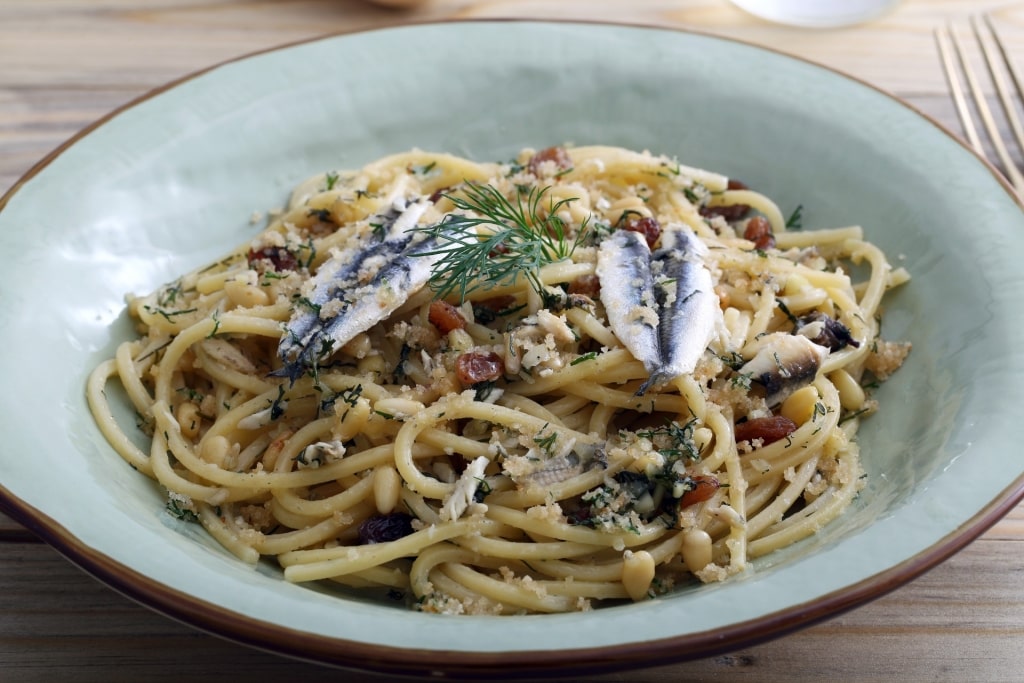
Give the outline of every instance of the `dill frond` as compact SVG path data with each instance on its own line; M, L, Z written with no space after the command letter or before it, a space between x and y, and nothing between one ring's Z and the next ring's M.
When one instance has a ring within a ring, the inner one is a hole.
M437 241L438 246L421 255L441 255L432 268L429 284L439 299L456 292L461 303L473 290L514 283L520 275L527 278L534 290L543 295L544 286L539 277L539 271L543 266L569 258L589 230L586 221L575 231L557 215L558 211L575 199L570 197L542 204L549 187L520 191L511 200L491 185L470 182L461 187L461 194L445 194L462 213L450 213L438 224L416 229Z

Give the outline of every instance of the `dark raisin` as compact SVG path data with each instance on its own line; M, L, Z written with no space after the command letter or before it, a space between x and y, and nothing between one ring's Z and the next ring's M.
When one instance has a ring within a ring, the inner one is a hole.
M769 221L764 216L755 216L748 221L744 230L744 238L754 242L755 248L763 251L775 247L775 238Z
M703 216L708 217L721 216L728 222L735 222L745 217L749 212L751 207L746 204L733 204L713 207L703 207L699 209L699 213ZM739 180L729 179L727 185L727 190L748 190L748 186Z
M461 383L465 386L496 380L503 375L504 362L499 355L493 352L485 352L472 351L461 354L456 360L456 372Z
M405 513L397 512L388 514L376 515L363 521L358 528L358 536L362 544L371 544L389 542L397 540L413 533L412 521L413 517Z
M790 419L782 416L768 416L748 420L735 425L734 434L736 443L761 439L762 445L767 445L786 437L797 429L797 425Z
M565 512L568 523L573 525L592 526L593 511L592 507L588 505L582 505Z
M745 217L749 213L751 206L744 204L732 204L730 205L724 205L709 207L701 207L698 212L703 216L709 218L716 216L721 216L728 222L735 222Z
M535 175L540 175L541 166L546 162L554 162L556 167L561 171L572 168L573 163L568 153L565 148L556 146L547 148L536 152L531 158L528 163L528 167L531 173Z
M656 219L632 214L628 214L623 216L618 225L620 229L636 232L642 235L647 243L648 247L653 248L661 233L661 228L660 224Z
M268 246L257 250L249 250L247 258L249 268L262 272L268 269L268 263L275 272L284 272L297 270L299 264L295 255L283 247Z
M569 283L568 292L571 295L583 295L589 297L593 300L597 298L600 292L600 281L596 274L587 274L579 277Z

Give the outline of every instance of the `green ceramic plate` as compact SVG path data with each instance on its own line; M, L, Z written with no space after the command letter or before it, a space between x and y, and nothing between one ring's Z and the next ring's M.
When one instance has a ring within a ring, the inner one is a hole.
M562 673L644 666L703 656L775 636L864 602L910 579L967 544L1024 495L1024 449L1019 448L1018 402L1023 384L1024 218L1018 201L986 165L945 132L894 98L826 69L755 47L701 35L638 27L522 22L472 22L415 26L328 38L225 64L164 89L100 122L36 168L0 202L1 326L5 333L0 502L77 564L140 602L193 625L249 644L321 662L395 672ZM885 408L864 426L861 443L870 483L848 514L813 538L759 562L756 571L725 583L688 589L649 602L569 615L450 619L285 583L270 564L254 572L221 550L198 529L167 517L161 494L109 449L92 423L82 393L88 371L130 333L122 306L125 292L149 290L252 236L251 213L281 205L291 185L314 172L357 165L414 146L488 160L507 159L521 147L599 143L651 150L743 179L777 199L786 214L803 203L805 227L858 224L915 278L888 302L886 337L911 339L915 348L906 366L877 395Z

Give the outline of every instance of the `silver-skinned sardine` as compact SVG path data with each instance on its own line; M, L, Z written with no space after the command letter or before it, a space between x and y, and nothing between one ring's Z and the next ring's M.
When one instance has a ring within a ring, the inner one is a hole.
M289 377L293 382L308 369L359 334L389 315L427 282L434 258L413 256L434 246L431 240L416 240L412 231L427 207L426 202L416 202L404 207L394 206L373 219L377 227L361 248L336 254L322 264L308 286L308 292L294 311L279 344L278 354L284 366L273 375Z
M601 284L600 295L611 329L632 355L643 363L650 376L636 393L643 394L650 388L692 371L707 347L714 330L718 308L711 275L703 260L707 248L687 227L671 224L661 234L659 248L652 253L642 235L633 231L618 230L600 244L596 271Z
M661 233L661 245L652 255L651 266L655 295L659 305L659 319L660 365L641 389L641 393L647 389L693 371L712 338L719 309L711 274L704 262L706 248L693 232L682 226L669 226Z
M655 372L661 363L661 350L658 331L659 321L659 307L656 300L650 266L651 252L643 236L636 232L619 230L603 241L599 248L596 273L601 283L600 299L605 309L611 329L635 358L643 363L649 374Z

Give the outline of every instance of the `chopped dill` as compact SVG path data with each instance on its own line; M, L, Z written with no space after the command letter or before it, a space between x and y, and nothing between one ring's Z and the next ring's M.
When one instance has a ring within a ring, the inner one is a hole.
M549 455L551 455L558 435L554 432L551 432L550 434L542 436L539 432L533 439L536 444Z
M752 385L752 373L737 373L732 377L730 379L730 384L734 387L744 390L750 390Z
M195 512L185 507L175 498L171 497L168 501L165 508L170 515L178 519L186 522L195 523L199 522L199 517Z
M454 293L464 303L467 294L477 289L512 283L521 275L525 276L534 290L542 296L546 289L538 274L543 266L569 258L584 239L588 231L587 221L575 232L556 214L576 198L544 201L549 188L530 188L509 200L494 186L469 182L463 187L460 194L445 194L463 214L448 214L440 223L416 229L439 242L437 248L421 252L418 256L441 256L432 268L429 283L437 298L444 298Z
M786 221L785 224L786 229L791 230L801 230L803 226L802 223L803 215L802 217L803 205L800 203Z

